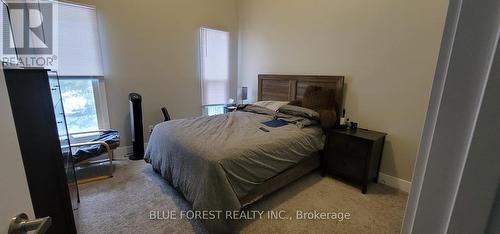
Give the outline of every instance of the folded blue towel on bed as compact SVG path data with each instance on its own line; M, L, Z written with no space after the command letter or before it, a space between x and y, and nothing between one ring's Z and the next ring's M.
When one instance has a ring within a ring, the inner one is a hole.
M284 126L288 124L289 123L285 121L280 119L273 119L273 120L265 122L262 122L262 124L266 125L266 126L275 128L278 127Z

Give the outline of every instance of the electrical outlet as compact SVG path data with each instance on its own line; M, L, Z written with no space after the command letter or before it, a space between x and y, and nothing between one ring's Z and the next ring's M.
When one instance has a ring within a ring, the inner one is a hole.
M154 125L149 125L148 130L149 133L151 134L154 128Z

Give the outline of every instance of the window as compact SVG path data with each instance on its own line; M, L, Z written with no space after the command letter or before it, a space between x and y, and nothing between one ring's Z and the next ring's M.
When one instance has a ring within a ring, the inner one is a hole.
M95 8L91 7L59 2L57 3L58 11L58 65L57 72L59 76L64 109L69 133L83 132L92 131L109 128L109 124L103 75L103 70L100 46L97 25L97 16Z
M60 81L61 91L65 115L69 133L92 131L99 130L99 118L97 112L94 87L93 83L97 81L92 79L61 79Z
M212 106L205 106L205 114L210 116L214 115L223 114L224 112L224 105L216 105Z
M200 52L201 72L201 78L202 104L204 108L204 113L210 115L221 114L224 112L223 107L226 103L229 97L229 33L224 31L217 30L206 28L201 28Z
M105 93L104 80L93 77L60 77L60 87L63 104L68 130L69 133L93 131L101 129L110 129L107 106L107 102Z

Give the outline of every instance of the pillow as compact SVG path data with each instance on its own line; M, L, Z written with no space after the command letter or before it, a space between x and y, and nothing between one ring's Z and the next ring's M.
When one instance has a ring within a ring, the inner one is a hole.
M313 110L306 108L298 106L290 105L283 105L278 111L281 113L287 114L295 116L303 117L314 120L318 120L321 118L320 117L319 113Z
M261 101L253 103L253 105L258 106L260 106L271 110L276 111L281 107L289 103L288 101Z
M262 114L267 115L274 116L278 113L277 112L267 108L260 106L249 104L247 105L245 105L238 109L238 110L242 111L255 113L258 114Z

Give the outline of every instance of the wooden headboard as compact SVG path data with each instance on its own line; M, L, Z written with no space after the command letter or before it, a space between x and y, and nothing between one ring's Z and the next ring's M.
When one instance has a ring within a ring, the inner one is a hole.
M311 85L334 89L335 93L337 105L337 111L339 115L342 110L344 81L344 76L325 76L303 75L281 75L259 74L258 79L258 100L261 101L271 100L278 101L289 101L302 100L303 95L306 88Z

